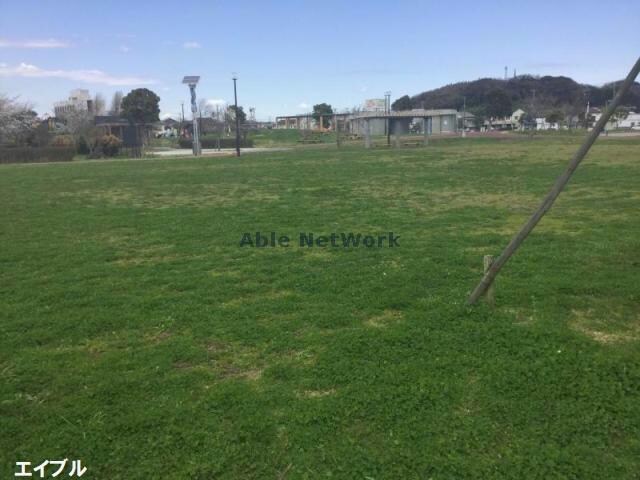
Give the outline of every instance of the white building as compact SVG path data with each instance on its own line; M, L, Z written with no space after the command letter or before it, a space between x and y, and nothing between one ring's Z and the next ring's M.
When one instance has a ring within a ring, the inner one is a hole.
M76 89L71 91L67 100L54 103L54 111L56 117L63 117L68 113L80 111L92 111L93 103L88 90L84 89Z
M558 123L555 123L547 122L546 118L540 117L539 117L535 119L536 123L536 130L559 130L559 126Z
M619 127L619 121L615 119L610 118L609 120L604 127L604 130L613 130ZM602 113L601 112L597 112L592 115L593 123L593 125L599 121L602 115Z
M522 128L521 119L526 112L522 109L518 109L509 116L501 118L492 118L489 120L485 120L484 125L485 129L510 130L516 130Z
M640 113L629 112L626 118L617 120L617 127L620 128L627 129L640 130Z

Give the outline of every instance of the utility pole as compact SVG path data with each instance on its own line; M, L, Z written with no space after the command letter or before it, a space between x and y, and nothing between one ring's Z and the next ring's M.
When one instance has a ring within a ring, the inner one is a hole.
M589 117L590 107L590 103L591 102L587 101L585 117L585 130L588 130Z
M465 138L466 136L465 122L466 120L466 96L463 96L463 107L462 126L462 138Z
M183 133L184 129L184 101L181 102L181 106L182 114L181 123L180 128L181 126L180 137Z
M239 115L237 99L237 89L236 85L237 79L237 74L234 73L232 78L234 85L234 95L235 113L236 135L236 154L239 158L240 154L240 142L239 119Z
M386 91L385 94L385 106L386 122L385 126L387 137L387 146L390 146L390 134L391 136L390 127L391 126L389 117L391 110L391 106L390 101L391 91Z

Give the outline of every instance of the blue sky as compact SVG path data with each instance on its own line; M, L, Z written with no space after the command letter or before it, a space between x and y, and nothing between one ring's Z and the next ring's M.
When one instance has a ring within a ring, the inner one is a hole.
M64 99L72 88L88 88L92 93L101 92L108 102L115 91L145 86L160 95L162 114L178 114L182 100L188 103L188 89L179 83L185 74L198 74L202 77L197 96L215 101L233 101L232 71L238 73L239 103L247 109L255 106L258 119L308 111L314 103L326 102L341 110L362 104L366 98L380 98L389 89L393 99L462 80L503 76L505 66L520 73L570 76L581 82L599 84L624 77L640 52L640 0L622 0L611 3L596 1L397 1L287 1L132 1L0 0L0 92L33 102L39 113L51 112L53 101Z

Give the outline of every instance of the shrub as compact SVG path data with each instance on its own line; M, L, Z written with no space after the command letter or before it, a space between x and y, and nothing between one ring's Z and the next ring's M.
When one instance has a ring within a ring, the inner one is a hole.
M0 147L0 164L7 163L27 163L54 162L71 161L75 154L75 149L71 147L49 147Z
M104 156L111 157L116 156L119 152L119 150L122 145L122 141L117 137L110 134L108 134L101 137L99 141L99 146L101 149Z
M78 139L76 150L77 148L77 153L82 155L86 155L90 153L90 149L88 144L87 141L84 136L83 136Z
M218 148L218 137L202 137L200 140L201 148L208 148L213 149ZM220 148L235 148L235 138L220 138ZM179 141L180 148L192 148L192 140L190 139L181 138ZM249 148L253 147L253 140L249 139L240 139L240 148Z
M51 141L50 145L54 147L74 147L74 142L73 137L69 135L54 135Z

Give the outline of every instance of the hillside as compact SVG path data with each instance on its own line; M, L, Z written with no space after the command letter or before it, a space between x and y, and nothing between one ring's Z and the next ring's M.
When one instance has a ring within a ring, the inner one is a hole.
M592 107L603 107L606 101L612 98L614 88L622 81L613 82L600 87L578 83L570 78L562 76L542 76L522 75L507 80L488 78L467 82L461 82L448 85L412 96L405 95L394 102L393 106L394 110L405 110L413 108L462 108L463 97L466 97L467 110L480 115L497 115L502 110L511 112L519 107L533 114L548 114L556 110L567 115L583 113L588 100ZM624 98L623 105L640 109L640 84L635 82L631 90Z

